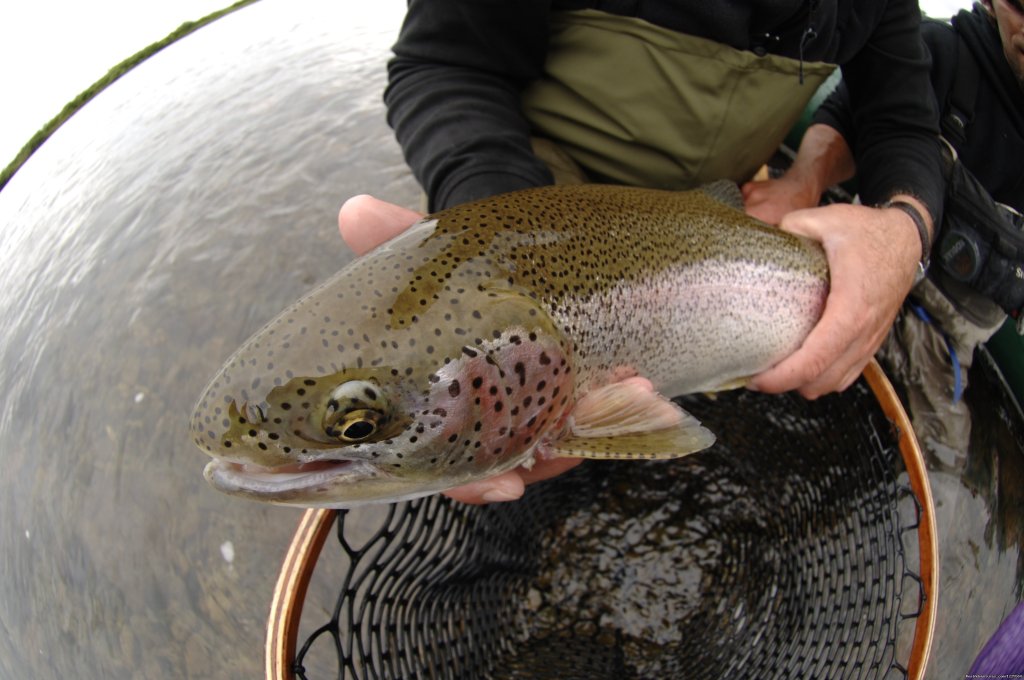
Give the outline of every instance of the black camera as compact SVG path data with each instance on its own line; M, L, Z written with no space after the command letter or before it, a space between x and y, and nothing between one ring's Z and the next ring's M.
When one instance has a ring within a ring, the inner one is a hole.
M1016 319L1024 305L1024 217L1015 209L995 202L974 176L954 157L951 164L947 165L947 194L945 212L932 259L942 272L992 301Z

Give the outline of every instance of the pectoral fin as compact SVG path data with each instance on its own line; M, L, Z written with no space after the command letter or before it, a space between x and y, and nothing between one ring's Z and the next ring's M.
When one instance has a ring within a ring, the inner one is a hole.
M748 376L733 379L722 384L710 391L702 393L709 398L716 399L719 392L729 391L746 387L750 377Z
M641 378L633 378L593 390L578 401L571 415L569 430L565 436L549 445L548 456L606 459L667 459L679 457L706 448L715 442L715 437L690 414L654 390L649 382Z

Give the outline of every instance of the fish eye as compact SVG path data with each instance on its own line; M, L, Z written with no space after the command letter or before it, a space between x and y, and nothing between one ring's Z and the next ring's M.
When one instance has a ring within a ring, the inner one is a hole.
M376 433L383 414L369 409L362 409L343 414L333 422L325 422L325 433L332 437L347 442L356 442L364 440Z
M344 382L334 389L330 395L322 419L323 432L330 438L348 443L365 441L377 434L382 427L387 424L389 411L386 397L380 387L375 382L358 380Z

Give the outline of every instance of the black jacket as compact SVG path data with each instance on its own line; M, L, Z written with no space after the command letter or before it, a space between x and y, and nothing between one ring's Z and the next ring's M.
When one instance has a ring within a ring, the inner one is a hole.
M914 0L630 0L412 0L389 66L389 84L385 94L389 120L413 172L427 192L432 210L501 192L551 183L550 173L529 149L530 126L520 111L521 88L541 75L547 48L548 18L553 11L588 7L643 19L662 26L718 41L745 50L840 64L850 91L858 134L853 143L861 176L861 192L867 201L881 202L895 193L908 192L922 198L936 216L941 208L937 113L927 80L928 62L918 35L919 13Z
M931 79L940 112L944 113L948 110L959 58L957 32L961 35L980 71L971 121L967 124L965 141L951 139L964 166L973 173L995 200L1024 212L1024 92L1010 70L1001 47L998 31L979 6L972 11L962 10L950 23L928 19L922 22L921 32L932 60ZM852 138L854 124L850 114L849 93L842 83L816 113L814 120L834 127L848 140Z

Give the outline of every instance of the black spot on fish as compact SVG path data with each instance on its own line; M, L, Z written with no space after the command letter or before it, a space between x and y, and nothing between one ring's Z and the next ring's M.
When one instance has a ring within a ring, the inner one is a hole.
M451 397L458 397L460 393L460 385L458 380L454 380L449 384L448 391Z

